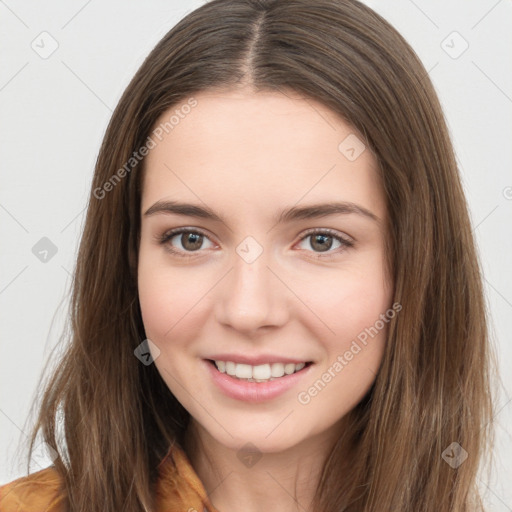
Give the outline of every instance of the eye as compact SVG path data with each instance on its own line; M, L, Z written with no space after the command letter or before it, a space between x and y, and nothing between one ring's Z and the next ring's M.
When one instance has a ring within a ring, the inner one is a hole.
M198 252L202 247L205 240L209 240L206 234L198 230L189 228L180 228L166 232L162 235L158 235L157 239L159 243L165 246L167 250L176 255L185 257L194 255L189 253ZM177 249L173 242L173 238L178 245Z
M353 247L354 242L344 237L334 230L326 229L315 229L307 232L301 239L301 243L306 243L306 245L313 249L316 254L317 252L319 258L330 257L340 253L346 248ZM341 248L341 251L330 251L336 243L340 244L336 248ZM307 239L310 239L309 243L306 242ZM320 253L328 253L325 255Z
M177 228L156 237L158 242L163 245L171 253L181 257L189 257L194 255L193 252L200 252L206 239L213 246L208 236L200 230L189 228ZM326 229L313 229L308 231L301 238L300 243L304 243L308 238L311 239L308 245L316 253L318 258L328 258L333 256L354 245L353 241L344 237L334 230ZM333 247L342 251L330 251ZM176 239L177 246L173 243L173 239Z

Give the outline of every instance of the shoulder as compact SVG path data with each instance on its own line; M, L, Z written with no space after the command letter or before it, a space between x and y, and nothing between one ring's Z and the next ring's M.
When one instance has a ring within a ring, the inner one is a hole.
M64 512L63 487L63 482L61 477L54 467L49 467L42 470L17 479L6 484L0 486L0 511L5 512Z

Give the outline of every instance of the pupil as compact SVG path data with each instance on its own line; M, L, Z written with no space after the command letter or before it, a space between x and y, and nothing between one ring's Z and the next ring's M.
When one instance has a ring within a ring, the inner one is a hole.
M321 251L325 251L329 249L332 245L332 237L327 235L323 235L319 234L319 235L314 235L312 244L311 244L314 249L320 249ZM326 239L330 239L330 243L326 243ZM319 243L318 247L314 247L316 246L314 245L318 243Z
M188 234L182 236L182 243L184 247L190 250L196 250L200 248L202 239L202 235L197 234L193 233L188 233ZM184 243L183 241L184 238Z

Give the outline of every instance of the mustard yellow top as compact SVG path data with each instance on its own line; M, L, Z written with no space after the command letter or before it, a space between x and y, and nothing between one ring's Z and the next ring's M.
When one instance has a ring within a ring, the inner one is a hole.
M186 454L178 444L173 445L158 466L158 478L156 486L156 512L219 512L210 502L203 485L193 468ZM0 512L66 512L63 493L64 489L62 479L53 466L17 479L0 487Z

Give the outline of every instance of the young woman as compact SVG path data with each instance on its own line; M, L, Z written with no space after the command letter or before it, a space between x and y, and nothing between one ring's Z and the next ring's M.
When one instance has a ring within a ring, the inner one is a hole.
M113 115L97 161L73 286L70 345L46 388L30 449L39 433L56 456L53 466L1 487L1 511L240 511L395 511L455 512L484 510L476 485L481 459L491 439L490 357L481 277L464 194L441 108L425 69L404 39L375 12L355 0L212 0L187 16L158 43L128 86Z

